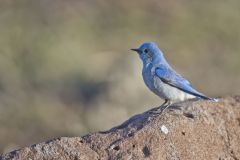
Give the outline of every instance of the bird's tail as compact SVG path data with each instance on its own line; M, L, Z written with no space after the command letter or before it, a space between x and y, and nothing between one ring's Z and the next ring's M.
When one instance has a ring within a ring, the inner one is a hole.
M213 98L207 97L206 101L207 100L214 102L219 102L219 99L215 98Z
M206 97L208 96L198 94L196 95L195 96L202 99L207 100L214 102L218 102L219 100L216 98Z
M208 97L199 92L195 91L196 92L190 92L184 91L196 97L197 98L207 100L214 102L218 102L219 100L216 98L214 98Z

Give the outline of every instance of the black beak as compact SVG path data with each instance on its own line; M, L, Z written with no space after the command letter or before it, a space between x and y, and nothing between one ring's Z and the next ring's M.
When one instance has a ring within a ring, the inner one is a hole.
M130 50L135 51L139 53L141 51L138 49L132 49Z

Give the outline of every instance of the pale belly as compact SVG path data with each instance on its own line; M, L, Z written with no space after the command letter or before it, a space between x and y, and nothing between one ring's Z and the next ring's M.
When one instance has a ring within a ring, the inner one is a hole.
M173 101L183 101L189 99L195 98L196 97L180 90L165 83L161 81L159 77L154 76L154 85L155 89L153 90L157 90L157 95L165 99L167 99Z
M189 99L195 98L195 96L191 95L180 90L165 83L161 81L161 79L157 77L152 75L150 71L149 72L145 71L144 73L143 71L143 78L145 83L150 90L160 97L164 99L166 99L175 102L179 101L183 101Z

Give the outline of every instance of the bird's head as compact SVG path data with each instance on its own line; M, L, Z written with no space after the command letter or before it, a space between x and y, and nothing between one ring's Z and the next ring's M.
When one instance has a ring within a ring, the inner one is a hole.
M139 48L135 49L131 49L131 50L136 51L139 55L139 56L143 62L144 63L150 63L154 61L155 60L160 59L163 55L161 51L158 47L154 42L146 42L142 44Z

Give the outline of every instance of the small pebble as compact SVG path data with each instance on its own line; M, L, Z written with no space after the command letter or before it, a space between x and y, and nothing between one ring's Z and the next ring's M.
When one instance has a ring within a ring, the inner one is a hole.
M168 134L168 132L169 132L167 127L163 125L161 126L161 130L164 134Z

